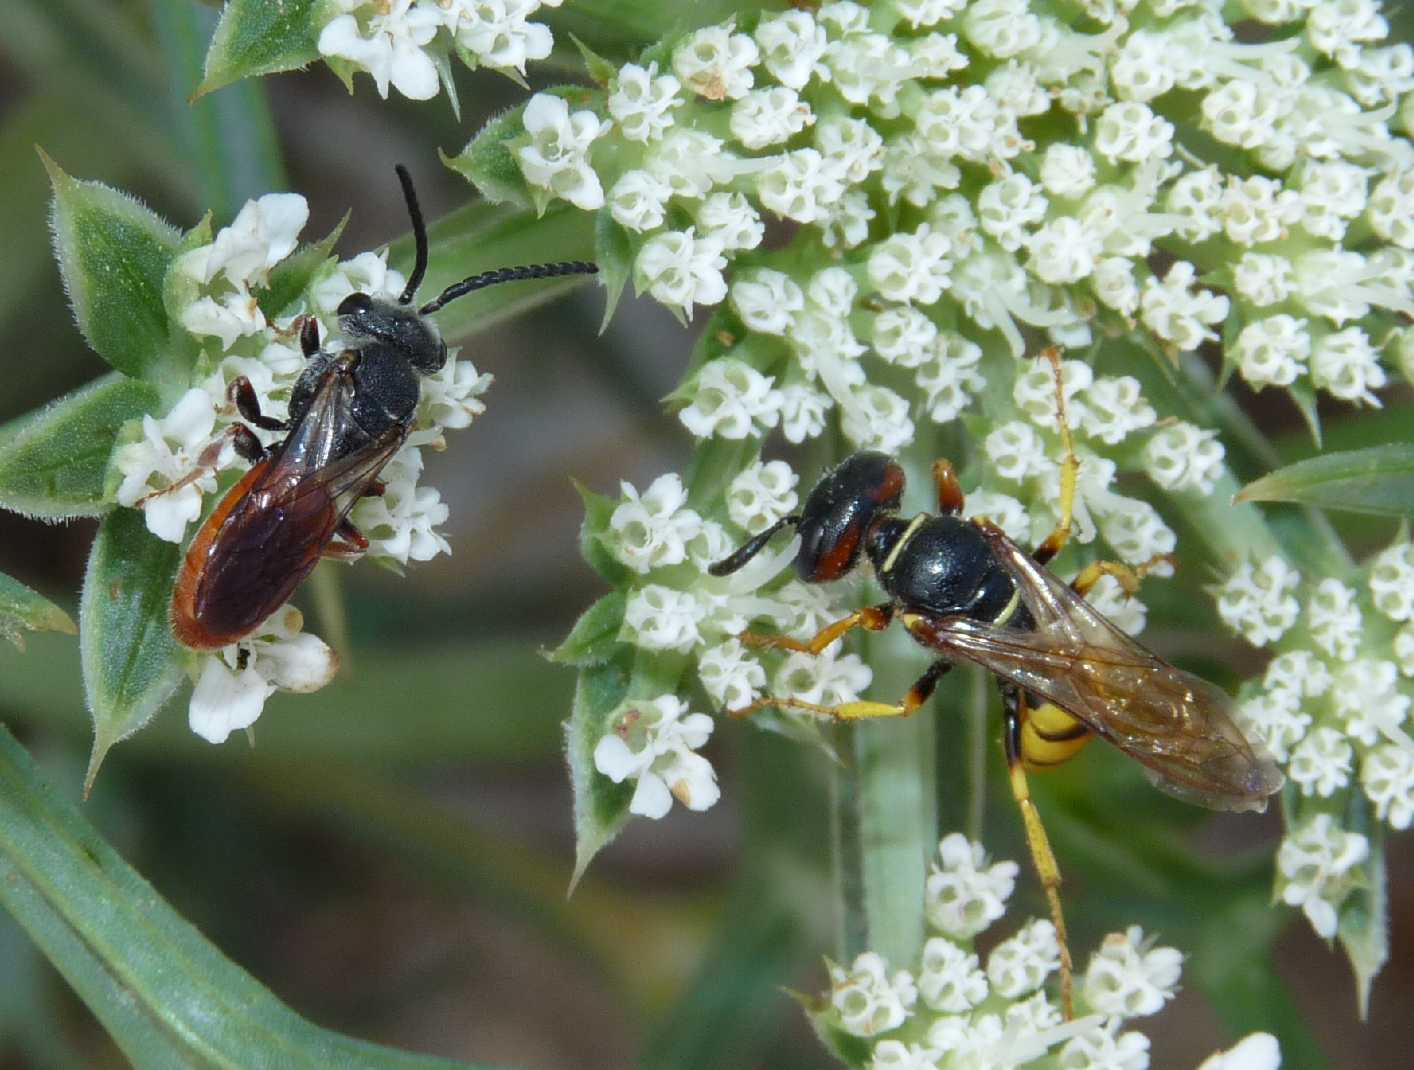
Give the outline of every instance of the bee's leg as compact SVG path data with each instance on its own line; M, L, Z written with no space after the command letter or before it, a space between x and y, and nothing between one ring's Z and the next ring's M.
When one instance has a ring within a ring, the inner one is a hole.
M370 483L367 489L363 491L362 497L381 497L385 494L387 487L386 481L379 479L374 479Z
M1015 685L1003 683L1001 688L1004 706L1004 737L1011 789L1021 811L1029 850L1047 899L1059 947L1062 1009L1067 1020L1073 1020L1073 967L1059 894L1061 875L1038 811L1031 799L1025 773L1022 737L1023 725L1028 712L1022 690Z
M238 455L252 464L256 463L264 458L266 451L264 446L253 432L243 424L233 424L230 432L233 447Z
M767 697L728 712L731 717L742 718L760 708L779 707L800 709L843 720L857 720L882 717L910 715L926 703L931 696L938 680L953 667L953 663L940 658L932 663L908 691L900 703L890 704L862 700L835 706L820 705L789 697Z
M258 396L248 378L244 376L238 376L227 386L227 397L236 407L242 418L260 428L273 431L289 431L289 423L266 417L261 412Z
M299 337L301 350L306 359L311 358L320 351L319 323L312 315L302 319L299 325Z
M892 620L893 608L891 602L882 605L860 609L822 629L810 641L802 641L787 636L762 634L750 632L741 633L738 638L746 645L790 650L818 655L832 643L857 627L863 627L868 630L877 631L886 629Z
M338 559L356 557L366 552L369 546L369 540L346 516L336 529L335 538L343 541L332 541L324 547L321 556Z
M1082 597L1088 593L1103 575L1111 575L1118 581L1128 596L1132 597L1138 592L1141 579L1160 564L1175 565L1174 555L1168 554L1159 554L1137 566L1130 566L1119 562L1105 561L1093 562L1081 571L1070 584L1073 590Z
M957 478L955 468L948 459L938 459L933 462L932 473L935 486L939 512L949 515L959 515L964 505L964 495Z
M1079 463L1066 415L1060 351L1057 347L1047 346L1040 355L1051 364L1055 384L1058 424L1064 453L1060 474L1060 516L1056 527L1031 554L1038 564L1046 564L1058 554L1070 537Z

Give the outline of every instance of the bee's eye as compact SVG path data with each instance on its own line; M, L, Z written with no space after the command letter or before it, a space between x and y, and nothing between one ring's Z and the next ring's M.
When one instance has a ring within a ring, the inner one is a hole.
M372 300L369 295L361 292L356 292L343 299L337 309L337 314L341 316L362 314L368 312L372 306Z

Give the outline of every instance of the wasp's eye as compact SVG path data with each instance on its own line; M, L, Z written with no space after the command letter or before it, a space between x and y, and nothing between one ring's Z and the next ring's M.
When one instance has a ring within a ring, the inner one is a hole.
M361 292L355 292L343 299L337 309L337 314L341 316L362 314L368 312L372 307L372 300L369 295Z

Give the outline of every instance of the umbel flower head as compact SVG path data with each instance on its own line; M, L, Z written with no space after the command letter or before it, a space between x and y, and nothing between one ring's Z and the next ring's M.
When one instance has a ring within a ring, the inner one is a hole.
M819 1034L841 1050L862 1039L871 1049L867 1059L850 1061L877 1070L1007 1070L1028 1065L1054 1065L1073 1070L1145 1070L1150 1064L1150 1041L1141 1032L1125 1028L1127 1021L1159 1013L1178 990L1183 957L1176 949L1159 946L1137 926L1106 937L1086 968L1075 1019L1066 1022L1049 986L1060 962L1055 932L1049 921L1031 920L992 948L983 960L975 948L975 938L1003 916L1017 869L1013 862L991 863L981 846L954 832L943 839L925 891L925 913L933 929L912 968L899 968L871 950L860 954L848 965L829 964L830 987L811 1011ZM1267 1034L1253 1034L1229 1052L1213 1055L1199 1070L1273 1070L1281 1064L1275 1040Z

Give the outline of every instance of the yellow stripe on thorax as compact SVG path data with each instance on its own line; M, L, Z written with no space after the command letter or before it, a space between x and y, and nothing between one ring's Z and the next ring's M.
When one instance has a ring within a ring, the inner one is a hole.
M913 536L921 525L929 519L929 514L921 513L914 518L891 549L879 570L883 574L891 570L906 544Z

